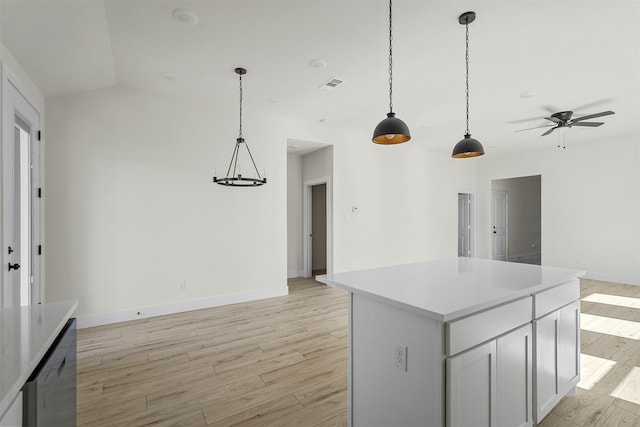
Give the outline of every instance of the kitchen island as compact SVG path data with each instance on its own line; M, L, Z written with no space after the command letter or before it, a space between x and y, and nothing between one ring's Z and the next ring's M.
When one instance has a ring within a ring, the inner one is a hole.
M77 307L78 301L67 301L12 308L0 310L0 425L20 425L22 418L22 389L52 346L74 312Z
M532 426L541 421L563 396L573 392L579 379L579 278L585 272L578 270L466 258L449 259L319 276L316 280L349 291L349 423L353 426Z

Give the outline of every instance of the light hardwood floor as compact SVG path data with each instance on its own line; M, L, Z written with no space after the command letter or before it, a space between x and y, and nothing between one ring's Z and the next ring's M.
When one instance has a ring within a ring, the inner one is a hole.
M78 426L125 426L159 425L174 426L233 425L346 426L347 316L347 300L345 291L330 288L309 279L291 279L289 296L98 327L78 330ZM542 423L541 427L574 426L640 426L640 287L583 280L582 381L576 397L565 398Z

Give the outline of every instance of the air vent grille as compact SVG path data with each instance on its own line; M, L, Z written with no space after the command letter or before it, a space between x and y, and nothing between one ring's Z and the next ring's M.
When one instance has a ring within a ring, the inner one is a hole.
M320 86L319 88L328 90L332 90L341 85L344 83L344 80L333 77L327 81Z

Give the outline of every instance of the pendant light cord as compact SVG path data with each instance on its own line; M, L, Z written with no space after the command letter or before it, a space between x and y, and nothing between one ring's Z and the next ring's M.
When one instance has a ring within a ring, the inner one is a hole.
M466 75L465 79L466 83L466 134L470 136L469 123L469 24L468 19L465 25L466 29L466 52L465 56L466 68Z
M242 114L243 110L242 109L243 95L242 78L242 74L239 74L239 138L243 138L242 125Z
M392 54L392 43L393 39L392 34L392 0L390 0L389 3L389 106L390 112L393 112L392 94L393 90L393 73L392 69L393 65Z

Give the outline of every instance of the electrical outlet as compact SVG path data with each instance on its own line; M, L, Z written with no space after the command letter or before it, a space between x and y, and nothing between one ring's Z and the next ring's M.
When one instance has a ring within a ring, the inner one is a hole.
M181 281L179 285L179 289L184 291L185 289L186 291L186 281Z
M394 351L393 355L394 359L394 366L403 371L407 372L407 346L405 345L394 342Z

